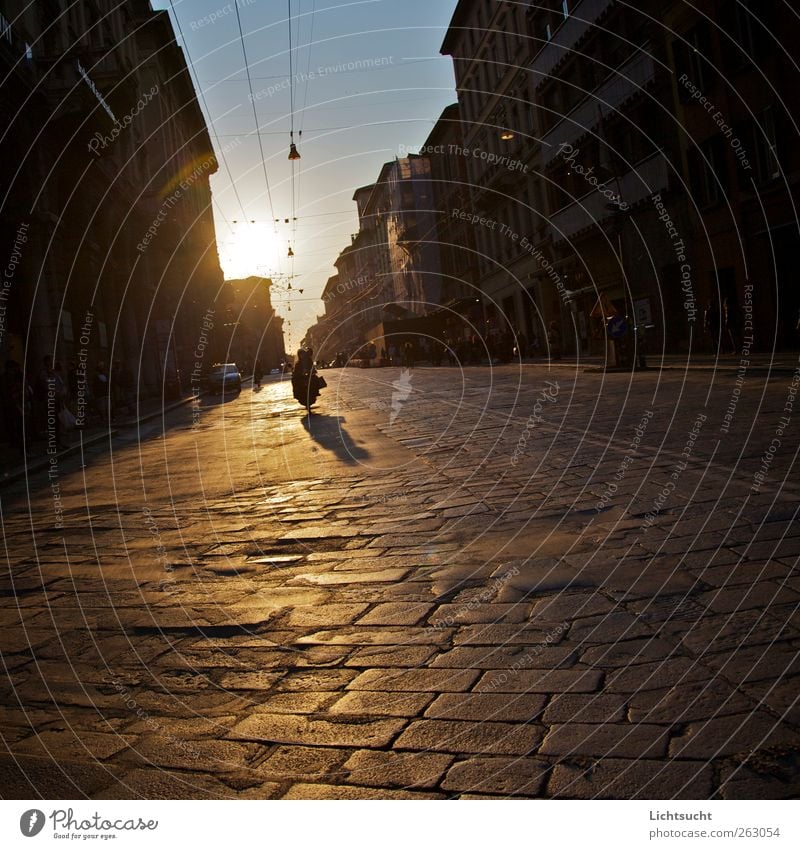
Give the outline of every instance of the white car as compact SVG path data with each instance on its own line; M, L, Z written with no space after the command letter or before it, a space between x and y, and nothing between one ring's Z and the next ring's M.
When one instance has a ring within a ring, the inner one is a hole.
M208 379L208 387L210 392L215 393L223 393L233 391L237 393L241 391L242 381L238 366L234 363L227 363L223 364L214 364L211 369Z

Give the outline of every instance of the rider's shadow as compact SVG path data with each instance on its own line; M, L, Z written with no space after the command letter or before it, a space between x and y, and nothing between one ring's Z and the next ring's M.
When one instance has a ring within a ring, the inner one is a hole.
M367 459L370 455L366 449L358 445L349 435L343 425L344 417L340 416L330 416L319 413L315 413L310 416L306 414L301 419L303 426L314 441L327 450L331 451L342 461L348 464L353 464Z

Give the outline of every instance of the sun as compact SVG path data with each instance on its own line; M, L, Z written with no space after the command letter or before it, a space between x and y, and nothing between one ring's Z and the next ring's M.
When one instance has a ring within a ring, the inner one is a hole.
M230 223L230 229L226 224L225 236L219 240L220 260L226 279L239 279L254 275L262 275L277 266L278 238L268 223L260 222L239 221Z

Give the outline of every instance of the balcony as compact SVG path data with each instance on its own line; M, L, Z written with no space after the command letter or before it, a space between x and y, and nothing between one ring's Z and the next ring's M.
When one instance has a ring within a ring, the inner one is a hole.
M550 216L550 224L553 242L557 243L573 237L583 230L601 225L617 214L617 208L608 208L608 199L598 191L594 190ZM619 181L619 190L615 181L606 185L630 207L643 200L666 189L668 182L668 170L667 161L663 153L659 152L641 161L633 170L626 173Z
M591 94L585 98L542 137L542 163L546 166L558 153L559 145L573 142L594 128L604 119L619 110L622 105L640 92L655 78L656 68L655 61L647 51L651 45L645 45L640 52L614 72Z
M568 55L574 46L590 29L595 23L609 8L614 0L584 0L578 4L553 35L552 39L543 47L535 57L531 66L532 71L540 77L537 86L549 78L557 64Z

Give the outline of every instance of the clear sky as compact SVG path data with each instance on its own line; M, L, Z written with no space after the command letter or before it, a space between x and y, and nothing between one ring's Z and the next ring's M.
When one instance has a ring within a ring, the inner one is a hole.
M226 279L261 273L275 278L274 303L287 322L287 350L294 350L323 307L319 298L328 276L336 272L332 262L357 230L353 189L374 182L383 163L424 142L443 108L456 100L451 59L438 53L457 0L363 0L342 3L318 0L237 0L253 91L251 99L234 0L153 0L153 8L170 9L178 38L188 54L221 168L211 179L218 244ZM294 178L288 157L293 97L295 140L303 159L296 163ZM263 161L255 127L260 126ZM295 257L287 258L290 243Z

